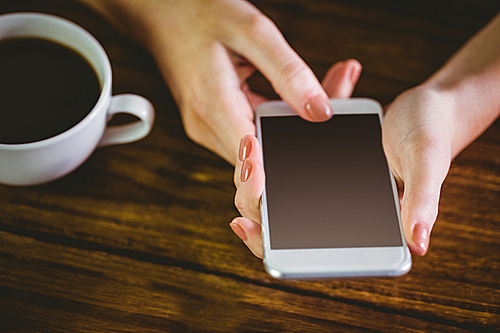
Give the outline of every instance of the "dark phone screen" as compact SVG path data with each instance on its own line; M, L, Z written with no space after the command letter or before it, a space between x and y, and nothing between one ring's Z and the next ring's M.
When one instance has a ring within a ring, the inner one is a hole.
M312 123L304 120L297 116L277 117L261 117L261 126L264 161L266 176L266 189L271 249L294 249L403 246L401 237L388 166L381 144L381 127L377 114L358 114L356 115L335 115L329 121L321 123Z

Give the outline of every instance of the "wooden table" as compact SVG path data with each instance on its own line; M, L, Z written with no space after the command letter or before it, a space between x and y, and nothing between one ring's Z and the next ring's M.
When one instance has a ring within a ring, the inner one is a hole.
M18 0L0 2L0 12L40 11L63 16L85 27L100 40L110 57L114 73L114 93L133 92L149 97L157 109L157 121L150 136L137 143L100 149L82 166L67 177L43 186L20 188L0 186L0 332L117 332L309 332L408 331L451 332L500 330L500 120L457 157L444 184L439 214L428 256L414 257L413 270L401 278L310 282L283 282L266 275L260 260L254 257L227 225L238 213L233 204L232 167L215 155L191 142L185 135L176 106L151 56L136 43L116 30L92 11L77 3L60 0ZM498 0L425 0L410 4L404 1L326 0L261 0L254 3L276 22L292 45L321 78L332 62L352 57L359 59L365 68L354 95L373 97L386 105L400 92L421 82L440 66L468 38L500 10ZM260 75L251 79L254 89L272 97L272 91Z

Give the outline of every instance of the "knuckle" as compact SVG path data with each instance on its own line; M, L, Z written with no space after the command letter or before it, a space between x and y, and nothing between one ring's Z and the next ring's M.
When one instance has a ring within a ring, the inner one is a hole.
M192 141L198 143L202 140L203 134L203 129L204 125L208 124L209 120L210 112L206 106L206 104L202 103L196 99L192 98L187 102L183 103L180 108L180 112L186 134Z
M299 91L299 88L303 87L305 82L307 82L307 78L308 71L306 65L298 61L295 60L285 63L280 73L280 83L281 89L288 91ZM277 92L280 93L280 91Z
M198 130L197 130L192 126L188 124L187 123L184 127L187 137L192 141L198 144L202 143L201 142L201 137L199 134Z
M207 104L195 97L190 97L186 103L184 103L181 112L185 118L190 120L197 119L202 120L206 118L208 113L208 110L206 105Z
M425 217L424 220L427 224L432 225L436 219L438 214L438 208L439 194L431 193L425 193L424 195L423 193L421 199L423 203L421 206L422 211L422 215Z
M235 206L240 213L242 217L250 218L255 220L254 215L255 217L255 211L259 211L258 210L257 206L253 204L253 200L247 197L241 190L237 190L237 193L236 193L234 202Z
M193 141L198 144L200 144L201 140L201 134L199 129L198 126L189 121L183 120L184 126L184 130L189 139Z
M246 212L247 206L247 202L241 198L241 196L238 192L235 197L235 201L234 202L236 207L242 216L246 215L243 213Z
M268 34L271 29L277 29L274 23L266 16L259 12L253 12L255 13L248 14L245 18L241 23L241 26L243 33L251 38L259 38Z

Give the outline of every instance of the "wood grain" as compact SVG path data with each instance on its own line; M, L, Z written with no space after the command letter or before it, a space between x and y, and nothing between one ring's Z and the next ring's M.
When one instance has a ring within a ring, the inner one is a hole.
M400 278L306 282L286 282L273 279L264 272L261 261L255 258L231 231L227 224L238 214L233 204L232 167L215 155L190 141L185 134L174 102L151 56L138 44L116 30L97 15L77 2L57 0L22 0L0 3L0 13L19 11L42 11L65 17L85 27L103 44L111 60L114 76L114 93L133 92L147 96L156 107L157 121L151 135L138 143L99 149L75 172L57 181L42 186L19 188L0 185L0 332L9 332L345 332L492 332L500 329L500 119L456 158L443 187L439 214L428 255L414 258L412 272ZM253 3L275 21L289 42L321 78L333 62L352 57L359 59L365 68L354 95L372 97L386 105L400 92L421 82L446 61L449 56L500 9L498 1L439 0L414 3L391 1L261 0ZM275 96L269 85L258 73L251 81L251 87L267 96Z

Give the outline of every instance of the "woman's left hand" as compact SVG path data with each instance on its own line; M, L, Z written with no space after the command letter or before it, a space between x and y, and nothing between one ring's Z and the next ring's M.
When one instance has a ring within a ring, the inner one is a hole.
M257 138L252 135L246 135L241 140L239 152L239 157L235 167L234 180L237 190L235 198L235 204L242 216L234 219L230 224L231 228L237 235L257 257L263 258L263 252L260 219L260 201L265 183L265 176L262 161L261 148ZM351 59L344 62L337 63L328 70L322 83L325 90L330 98L346 98L350 97L361 73L361 66L357 60Z

